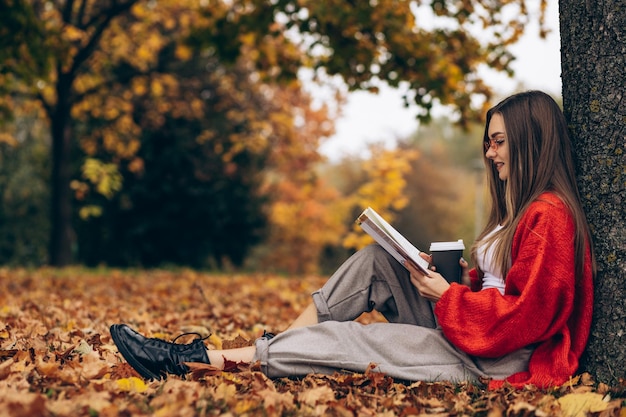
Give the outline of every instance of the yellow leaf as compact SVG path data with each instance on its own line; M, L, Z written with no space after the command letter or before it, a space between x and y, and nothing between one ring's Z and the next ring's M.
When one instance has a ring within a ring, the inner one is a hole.
M250 46L254 44L255 40L256 37L254 33L250 32L249 33L245 33L239 36L239 38L242 44Z
M81 219L86 220L92 217L96 218L101 216L103 211L101 206L92 205L88 205L88 206L81 207L79 211L79 215Z
M218 336L214 334L211 334L208 339L209 343L210 343L215 346L218 350L222 348L222 339Z
M0 143L6 143L9 145L14 147L18 145L18 143L14 136L10 134L0 132Z
M97 191L104 196L110 199L114 194L122 188L122 183L123 179L118 170L116 165L111 163L107 164L94 158L87 158L84 163L82 169L83 177L85 178L95 185Z
M147 386L144 381L139 378L135 377L128 377L130 378L125 378L117 380L116 383L119 390L129 392L137 392L142 393L147 390Z
M257 401L249 400L241 400L236 403L233 411L235 415L242 415L249 412L259 406Z
M74 26L70 25L66 25L63 30L63 36L66 40L71 41L77 41L82 39L85 35L84 31L81 30Z
M114 107L109 107L105 109L104 110L103 115L105 119L109 120L113 120L119 116L119 109L118 109Z
M237 391L236 386L231 384L222 383L214 388L214 397L219 400L223 400L227 401L230 399L235 397Z
M177 45L175 52L175 57L182 61L186 61L189 60L192 56L193 52L191 48L185 45Z
M156 97L158 97L162 96L164 92L164 88L162 83L157 79L153 79L151 83L151 90L152 94Z
M588 392L579 394L575 393L566 395L558 399L563 416L572 417L585 417L590 412L594 413L602 411L606 409L608 404L603 399L603 395L596 393Z
M145 5L141 4L142 3L137 3L131 8L131 12L135 17L139 19L144 18L149 14L147 10L146 9Z
M146 45L141 45L135 53L136 58L135 65L141 69L147 69L149 62L154 58L153 51Z
M148 90L145 79L137 77L131 82L131 87L132 89L134 94L138 96L143 96Z

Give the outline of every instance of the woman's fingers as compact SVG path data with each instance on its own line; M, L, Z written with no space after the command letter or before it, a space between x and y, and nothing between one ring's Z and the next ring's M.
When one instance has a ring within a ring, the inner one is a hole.
M428 254L424 252L420 252L419 255L421 257L429 263L429 264L432 263L432 255Z
M429 269L433 271L436 271L436 269L434 265L432 265L432 255L428 254L424 252L420 252L419 255L422 259L426 260L429 264Z
M469 274L469 265L467 261L466 262L464 258L461 258L459 262L460 265L462 269L461 278L461 282L463 285L470 286L471 282Z
M435 272L432 272L427 276L420 273L415 273L411 272L411 281L413 285L424 298L437 302L441 296L450 286L448 282L439 274Z

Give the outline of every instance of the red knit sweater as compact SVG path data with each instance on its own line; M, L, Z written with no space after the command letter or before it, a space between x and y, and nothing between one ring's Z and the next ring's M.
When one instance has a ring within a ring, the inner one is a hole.
M575 276L573 241L575 226L570 212L564 203L554 194L546 193L530 205L517 227L512 246L512 265L506 277L504 296L496 289L475 291L463 285L452 284L436 304L435 312L444 334L450 342L470 355L488 358L498 357L533 344L537 346L530 359L528 371L513 374L505 380L518 388L527 384L545 387L563 384L577 371L579 360L587 342L592 318L593 288L591 257L588 249L585 255L584 276L576 281ZM493 380L488 384L491 389L501 386L505 381ZM477 279L476 271L472 269L471 274L473 281Z

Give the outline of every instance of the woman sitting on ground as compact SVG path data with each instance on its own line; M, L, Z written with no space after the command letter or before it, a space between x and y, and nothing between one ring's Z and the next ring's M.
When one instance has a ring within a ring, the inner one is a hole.
M312 302L288 329L275 336L266 334L249 347L226 350L207 350L201 339L184 345L144 337L123 323L111 326L112 337L123 357L146 379L158 379L168 374L184 375L190 370L185 364L191 362L209 363L223 369L225 360L249 363L260 362L262 371L270 377L300 376L311 373L331 373L342 370L363 372L374 362L378 371L402 380L478 381L488 377L490 387L495 388L506 381L516 386L531 384L542 387L564 384L576 371L589 334L592 317L594 264L589 230L576 186L572 148L564 116L555 101L544 92L532 91L510 96L488 111L482 149L492 202L488 222L472 247L471 254L475 269L469 271L467 262L461 260L464 284L450 283L436 271L423 274L412 268L406 269L378 245L371 245L353 255L336 271L322 288L312 294ZM374 309L382 313L388 322L363 325L352 320Z

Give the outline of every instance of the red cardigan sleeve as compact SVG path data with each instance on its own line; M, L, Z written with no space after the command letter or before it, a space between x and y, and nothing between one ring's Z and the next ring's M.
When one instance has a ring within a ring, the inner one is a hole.
M482 288L482 281L478 275L478 272L476 268L472 268L469 272L470 280L470 289L473 291L480 291Z
M574 224L568 208L553 194L545 194L530 205L520 222L515 233L512 250L512 264L505 281L505 292L502 296L496 288L474 292L462 285L452 284L435 306L435 313L444 334L452 344L471 355L482 357L498 357L530 345L537 345L529 365L529 371L543 375L552 383L575 371L588 336L591 320L593 287L589 253L587 256L587 268L581 284L576 281L574 262ZM538 363L541 369L533 369Z

